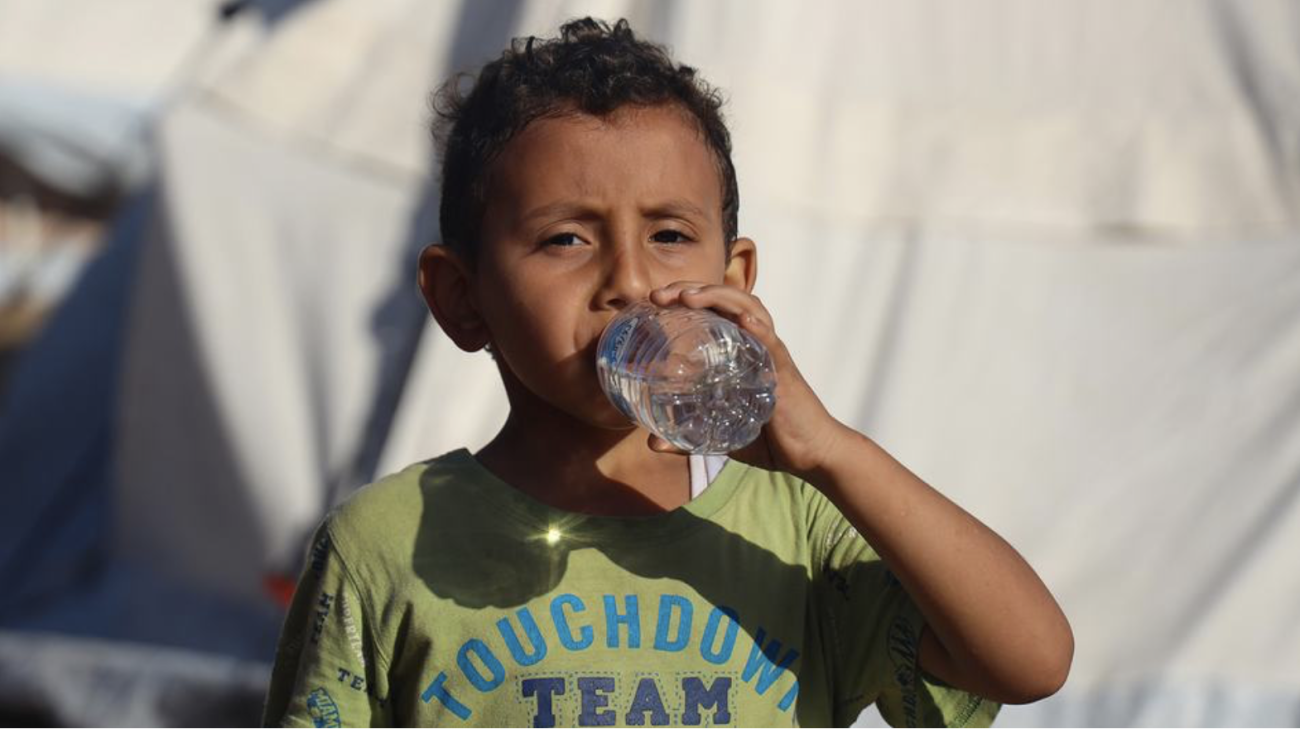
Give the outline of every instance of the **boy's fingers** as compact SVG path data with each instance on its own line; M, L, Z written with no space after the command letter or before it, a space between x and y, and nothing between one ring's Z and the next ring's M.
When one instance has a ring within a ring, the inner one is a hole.
M689 288L701 288L710 285L705 282L683 280L677 281L656 289L658 291L672 292Z
M769 329L774 329L771 316L757 298L743 291L727 286L708 286L697 289L687 289L679 293L677 297L686 305L699 308L711 308L742 322L747 314Z
M683 281L679 281L651 291L649 298L655 303L662 306L670 304L678 299L682 291L695 288L696 289L705 287L707 284L701 282Z
M679 303L690 308L708 308L730 319L754 336L779 360L785 358L784 343L777 337L771 315L760 300L748 292L727 285L712 285L686 281L673 283L651 292L650 300L657 305L664 307Z

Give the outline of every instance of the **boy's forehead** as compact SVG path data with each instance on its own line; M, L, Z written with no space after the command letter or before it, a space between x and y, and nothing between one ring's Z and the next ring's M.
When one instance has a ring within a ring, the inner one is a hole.
M533 122L507 144L491 170L487 204L494 213L517 217L553 202L568 199L581 199L598 204L636 201L653 206L669 200L692 203L711 222L721 224L721 177L713 155L694 120L676 107L625 107L603 117L576 112L544 117Z

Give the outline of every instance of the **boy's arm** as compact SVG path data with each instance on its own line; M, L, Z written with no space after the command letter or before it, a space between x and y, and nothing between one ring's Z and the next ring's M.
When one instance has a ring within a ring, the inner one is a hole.
M738 288L682 281L652 292L651 299L661 306L679 304L694 308L708 307L731 318L768 347L777 373L776 409L758 440L730 455L738 461L798 476L825 494L893 571L928 622L920 644L920 668L947 683L1002 703L1027 703L1055 693L1065 681L1073 656L1073 635L1067 620L1047 588L1018 553L991 530L918 478L871 440L832 417L800 373L775 328L771 315L757 298ZM649 446L662 452L675 450L653 435Z
M392 726L395 718L389 713L387 673L381 666L371 627L374 616L367 613L330 536L326 523L318 528L281 634L263 715L263 726Z
M820 465L796 475L822 491L887 563L928 621L920 646L920 667L946 683L1004 703L1028 703L1055 693L1064 684L1073 656L1073 634L1066 618L1047 588L1020 555L993 531L921 480L866 436L844 426Z

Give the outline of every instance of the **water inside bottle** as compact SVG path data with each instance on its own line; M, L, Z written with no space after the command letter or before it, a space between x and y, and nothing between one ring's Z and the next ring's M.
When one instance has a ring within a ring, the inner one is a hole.
M710 390L695 392L650 392L649 399L650 421L658 435L682 450L697 454L724 454L748 444L757 438L776 402L771 388L765 385L734 385L727 387L721 384Z
M775 375L768 355L760 344L736 325L711 312L637 305L613 321L598 346L597 369L608 398L623 414L683 450L697 454L723 454L742 447L755 439L770 416L775 404Z

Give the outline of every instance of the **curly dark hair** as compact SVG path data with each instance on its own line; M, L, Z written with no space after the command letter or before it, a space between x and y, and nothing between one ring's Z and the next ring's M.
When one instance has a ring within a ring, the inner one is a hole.
M440 217L442 240L474 266L477 259L477 237L486 204L487 169L511 139L538 118L576 112L604 117L625 106L677 105L697 121L703 138L715 157L722 184L724 238L728 253L737 235L738 189L731 153L730 135L721 114L722 95L697 76L695 69L674 62L663 47L637 38L625 19L612 25L589 17L564 23L557 39L515 38L502 56L483 67L477 78L461 73L448 80L434 95L434 133L443 162ZM462 88L472 80L468 93Z

